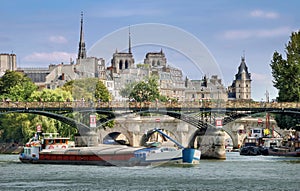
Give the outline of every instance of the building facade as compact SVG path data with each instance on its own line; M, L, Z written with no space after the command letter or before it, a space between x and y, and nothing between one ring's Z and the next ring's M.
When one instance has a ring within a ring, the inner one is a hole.
M5 73L8 70L13 71L17 70L16 54L12 54L2 53L0 55L0 77L2 77Z
M228 97L229 99L238 100L251 100L251 75L248 71L248 67L246 65L245 58L244 56L241 58L241 62L238 68L238 72L235 76L235 78L231 86L228 87Z

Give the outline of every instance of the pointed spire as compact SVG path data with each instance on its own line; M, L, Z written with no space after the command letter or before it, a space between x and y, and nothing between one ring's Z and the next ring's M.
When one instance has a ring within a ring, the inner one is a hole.
M241 58L242 62L246 61L245 60L245 50L243 50L243 56Z
M131 39L130 26L129 27L129 42L128 53L132 53L131 50Z
M80 36L79 48L78 53L78 59L81 59L86 58L86 52L84 39L83 30L83 12L81 12L81 21Z

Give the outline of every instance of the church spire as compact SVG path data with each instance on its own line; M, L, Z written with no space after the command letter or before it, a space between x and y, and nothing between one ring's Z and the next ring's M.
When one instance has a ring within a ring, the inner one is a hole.
M78 59L81 59L86 58L86 52L84 39L83 30L83 12L81 12L81 21L80 36L79 48L78 53Z
M129 28L129 42L128 53L132 53L131 50L131 38L130 25Z

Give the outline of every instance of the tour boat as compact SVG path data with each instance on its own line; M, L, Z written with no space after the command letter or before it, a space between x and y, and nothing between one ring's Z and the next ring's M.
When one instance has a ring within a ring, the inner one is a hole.
M201 154L200 150L189 148L185 148L176 141L158 129L154 129L175 143L178 147L132 147L124 145L117 145L99 144L98 146L88 147L76 147L70 143L69 138L65 138L57 136L49 136L41 138L38 135L31 139L24 147L24 152L20 154L19 158L22 162L27 163L50 164L67 164L90 165L113 166L144 166L158 164L199 164Z

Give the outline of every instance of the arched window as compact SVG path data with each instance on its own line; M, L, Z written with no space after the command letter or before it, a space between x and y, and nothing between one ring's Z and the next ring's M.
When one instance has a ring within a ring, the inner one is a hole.
M155 66L155 62L156 61L152 60L152 66Z
M129 65L128 60L126 60L125 63L125 69L128 69Z
M158 59L157 64L157 66L160 66L160 61Z
M121 59L119 62L119 69L121 70L123 66L123 61Z

